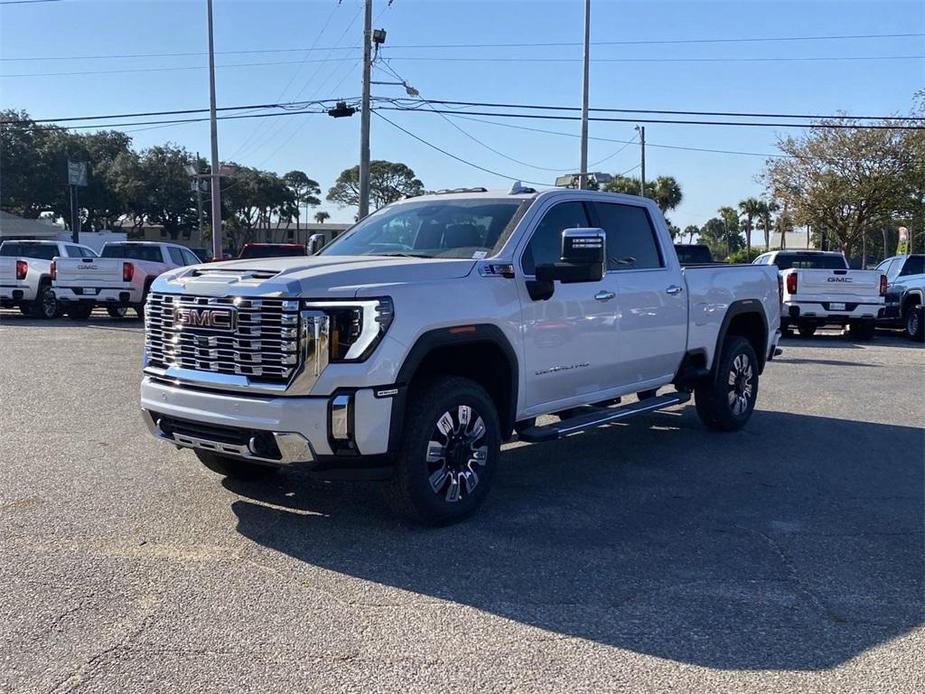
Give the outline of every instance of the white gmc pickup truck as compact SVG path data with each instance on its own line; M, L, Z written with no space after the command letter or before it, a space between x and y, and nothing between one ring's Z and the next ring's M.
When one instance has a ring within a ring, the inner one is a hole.
M18 307L23 314L37 318L49 319L57 317L61 311L52 288L51 267L55 258L96 258L96 253L89 247L62 241L24 240L7 240L0 243L0 307Z
M573 190L535 191L516 186L508 193L467 190L407 199L385 207L360 222L313 257L234 261L174 270L156 279L148 296L141 404L150 432L175 446L190 448L208 468L225 475L250 476L299 462L320 475L387 479L388 498L404 513L429 525L454 522L473 512L488 494L503 443L516 431L523 442L546 441L688 401L694 392L699 417L710 429L736 430L749 421L758 393L758 378L780 339L777 269L750 265L680 267L661 212L648 200L632 196ZM537 426L537 416L556 413L560 420Z
M64 305L69 316L78 319L86 319L97 304L106 306L110 316L120 318L126 314L127 308L133 308L139 317L143 317L144 306L150 286L157 276L168 270L201 262L188 248L177 244L154 242L116 242L103 245L99 258L60 259L55 263L52 286L58 301Z
M835 325L849 328L852 337L862 340L871 340L875 334L876 319L882 314L887 285L884 273L878 270L851 270L844 255L840 252L808 250L781 250L764 254L754 259L753 264L776 266L780 274L781 290L781 331L783 336L787 336L791 327L796 327L801 336L810 338L820 326Z

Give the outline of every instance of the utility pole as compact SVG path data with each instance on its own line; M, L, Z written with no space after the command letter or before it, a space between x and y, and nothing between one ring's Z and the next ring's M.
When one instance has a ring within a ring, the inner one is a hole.
M370 114L371 57L372 39L372 0L364 0L363 64L362 83L361 123L359 174L359 191L358 220L365 218L369 213L370 181Z
M645 126L636 126L636 128L639 132L640 136L641 153L640 168L640 196L646 197L645 187L646 183L645 154Z
M588 189L588 122L589 100L589 68L590 46L590 0L584 0L584 31L583 54L583 76L580 151L579 182L579 189Z
M212 244L213 260L220 260L222 256L222 225L220 167L218 153L215 78L212 0L207 0L208 20L208 41L210 96L211 171Z

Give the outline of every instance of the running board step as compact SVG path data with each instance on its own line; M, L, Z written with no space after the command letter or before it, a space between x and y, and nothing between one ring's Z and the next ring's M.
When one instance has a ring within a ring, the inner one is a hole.
M581 415L548 425L529 427L518 434L519 440L534 443L545 442L557 439L592 428L687 402L691 397L689 393L683 392L677 392L655 397L614 408L600 409L590 413Z

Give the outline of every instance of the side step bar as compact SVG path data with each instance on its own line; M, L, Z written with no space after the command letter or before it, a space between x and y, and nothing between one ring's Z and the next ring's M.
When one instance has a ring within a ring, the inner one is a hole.
M614 408L601 409L548 425L531 427L519 433L518 440L534 443L545 442L554 440L595 427L687 402L691 397L689 393L683 392L676 392L655 397Z

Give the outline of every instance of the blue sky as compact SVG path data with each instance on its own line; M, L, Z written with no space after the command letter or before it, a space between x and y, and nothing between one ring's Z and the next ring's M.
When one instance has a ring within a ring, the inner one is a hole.
M92 0L63 0L59 2L0 5L0 103L40 118L207 107L206 0L96 2ZM907 38L592 46L591 106L623 108L875 114L908 112L914 91L925 86L925 60L856 60L866 56L925 56L925 38ZM389 32L382 57L427 99L579 105L581 46L478 48L423 48L421 44L581 42L582 4L581 0L527 1L374 0L375 25ZM355 97L360 93L361 0L271 1L215 0L216 64L217 78L219 106L318 98ZM925 33L925 2L856 1L852 2L684 2L592 0L592 42ZM682 185L685 202L669 217L680 226L703 223L720 206L763 192L755 178L764 165L763 157L670 149L659 145L772 153L779 129L648 124L647 176L674 175ZM226 121L219 123L220 158L279 172L302 168L327 190L339 172L357 162L359 118L333 119L323 115L298 115L278 118ZM453 121L497 151L538 168L518 164L479 145L435 114L386 112L387 118L454 154L500 173L528 180L552 182L557 173L577 170L578 139L467 120ZM468 186L507 187L510 182L454 161L373 118L372 157L409 163L428 188ZM164 127L129 127L137 149L170 140L207 156L209 148L208 122ZM638 146L591 140L589 159L601 170L620 174L638 164ZM633 123L590 123L591 137L633 140ZM578 122L505 120L501 122L577 134ZM188 53L192 55L75 59L71 56L121 56L153 53ZM403 97L400 87L376 86L374 95ZM348 220L354 213L325 203L334 220ZM754 61L758 58L834 58L839 60ZM288 52L228 53L296 49ZM394 79L379 71L374 79Z

